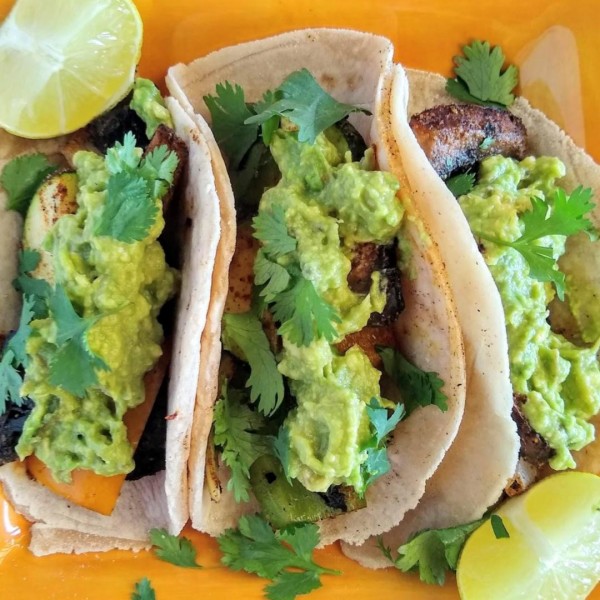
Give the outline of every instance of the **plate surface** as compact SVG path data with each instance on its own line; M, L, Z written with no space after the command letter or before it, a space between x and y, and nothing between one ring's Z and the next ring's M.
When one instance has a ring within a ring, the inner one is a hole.
M459 52L461 44L481 38L502 46L509 60L521 67L521 93L563 127L596 161L600 161L600 55L597 51L597 0L574 2L535 0L516 4L511 0L453 0L370 0L236 0L208 3L198 0L137 0L146 30L140 73L160 83L169 64L187 61L223 46L302 27L327 26L349 27L382 34L395 41L396 59L405 65L451 74L451 57ZM113 553L35 558L26 551L27 527L3 499L0 491L0 589L16 600L129 599L135 582L145 576L151 579L158 600L177 600L222 597L251 599L263 597L264 580L220 568L218 548L213 541L193 532L187 532L198 548L203 570L180 569L155 559L150 553ZM316 553L318 563L343 571L342 577L323 577L323 587L307 597L315 600L341 598L349 600L370 598L419 600L459 598L452 576L442 588L426 586L415 577L392 570L368 571L345 558L336 545ZM0 0L0 18L7 14L13 0ZM600 587L590 597L600 600Z

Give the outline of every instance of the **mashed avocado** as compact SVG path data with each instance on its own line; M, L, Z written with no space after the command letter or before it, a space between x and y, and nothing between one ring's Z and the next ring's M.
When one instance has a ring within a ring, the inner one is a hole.
M89 348L109 366L107 370L96 369L98 384L86 390L82 397L77 397L61 388L50 384L48 367L57 353L56 326L52 318L33 320L26 348L30 359L21 393L34 399L35 406L26 423L17 448L20 458L34 454L48 466L59 481L69 481L71 471L77 468L88 469L105 476L128 472L133 469L132 451L122 419L127 410L140 404L144 398L144 375L161 355L162 329L156 318L161 307L174 291L177 273L166 265L164 253L157 239L165 225L161 210L146 238L139 242L124 243L107 236L95 236L94 231L107 195L108 174L104 157L90 152L78 152L74 158L79 184L77 213L59 218L46 243L52 255L56 283L62 285L73 305L84 318L93 318L94 322L87 336Z
M133 96L130 106L146 124L146 136L151 139L159 125L163 124L173 129L171 116L166 106L163 98L158 89L152 81L137 77L134 83Z
M331 304L343 319L337 326L338 339L363 328L372 312L382 312L386 296L380 289L380 273L374 274L370 293L364 296L352 292L346 279L351 268L351 250L355 243L362 241L389 243L395 239L404 212L395 195L400 185L391 174L370 170L369 161L353 162L344 145L331 139L326 132L318 136L314 145L298 142L296 132L279 129L273 137L270 148L282 175L281 181L262 196L259 212L279 207L283 209L288 230L297 241L296 257L304 277L310 280L321 297ZM345 484L361 488L360 468L367 455L361 448L369 434L369 422L365 407L372 398L380 400L379 373L359 347L352 347L343 357L327 341L320 339L305 347L294 346L284 333L281 360L278 368L288 379L297 404L285 420L290 440L290 474L311 491L325 491L332 484Z
M570 451L580 449L594 439L594 427L587 421L600 410L600 370L596 356L597 348L579 347L552 331L548 321L548 306L555 294L552 284L540 282L529 277L529 268L523 257L515 249L486 242L484 256L502 297L508 337L511 378L514 391L527 397L523 410L534 429L542 435L556 453L549 463L555 470L575 467ZM536 196L551 200L556 180L564 176L564 166L558 159L546 157L538 158L529 157L520 162L496 156L484 160L480 169L478 183L470 193L461 197L459 201L472 229L485 235L511 241L521 236L520 215L531 208L531 198ZM551 246L555 259L563 255L565 244L565 236L549 236L540 240L540 245Z

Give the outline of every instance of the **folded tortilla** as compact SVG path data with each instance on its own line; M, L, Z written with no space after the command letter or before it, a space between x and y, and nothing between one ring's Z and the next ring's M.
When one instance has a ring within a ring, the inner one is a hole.
M0 482L13 506L32 522L30 550L38 555L60 552L77 553L115 549L139 550L149 546L148 533L152 527L164 527L176 534L180 532L189 517L187 467L191 443L192 421L203 347L202 336L207 317L211 292L211 281L220 234L219 200L208 145L194 122L172 97L165 100L173 118L175 132L188 146L188 167L184 174L177 215L177 224L181 232L181 283L178 301L169 379L166 454L166 471L135 481L125 482L112 515L105 516L78 506L56 495L29 477L21 463L11 463L0 467ZM20 242L21 218L17 213L6 210L6 195L0 190L0 232L4 231L7 242L0 251L0 296L3 301L0 330L6 333L18 325L20 300L11 283L16 274ZM83 146L76 137L36 142L21 140L0 131L0 165L21 154L39 151L49 154L60 153L68 157Z
M393 172L401 182L399 198L406 210L406 218L401 235L410 248L403 285L405 308L394 327L402 353L425 371L435 371L444 380L449 409L443 413L433 405L417 411L397 427L387 448L392 470L368 488L366 508L320 522L322 545L341 538L356 544L399 523L407 511L416 506L425 489L425 484L434 472L454 439L462 416L465 390L464 352L448 278L434 234L411 194L403 167L395 155L392 124L386 86L392 67L393 48L389 40L369 34L346 30L317 29L298 31L220 50L186 65L177 65L169 70L167 84L171 93L196 114L195 119L210 122L210 115L202 96L213 93L217 83L228 81L242 86L247 101L257 101L267 89L277 87L289 73L305 67L336 100L368 108L374 116L354 115L350 119L368 143L375 144L380 170ZM220 357L219 327L216 323L211 335L211 364L201 375L194 419L195 436L191 461L190 511L193 527L215 536L236 525L240 515L257 511L256 503L236 504L231 493L223 486L218 502L212 498L204 482L203 470L217 388ZM220 318L226 292L226 287L210 301L216 319ZM232 193L229 187L225 198L221 191L220 200L231 210ZM227 468L221 464L220 481L228 480ZM224 264L219 277L227 281L227 272Z
M456 104L456 100L445 91L446 79L440 75L416 70L404 70L397 65L392 84L391 98L397 147L417 203L426 211L448 270L464 337L467 367L467 392L465 412L457 438L432 479L419 505L407 515L402 524L383 536L384 543L395 550L413 534L423 529L449 527L478 519L499 499L505 485L515 472L519 441L511 417L512 397L504 316L500 295L477 247L469 226L455 198L435 172L411 131L407 121L411 116L440 104ZM565 163L567 174L561 183L569 190L580 184L592 188L597 205L591 216L597 227L600 222L600 167L553 122L519 96L510 110L522 120L528 132L528 152L534 155L556 156ZM567 277L576 280L580 289L587 287L593 293L600 294L600 244L581 234L569 240L560 267ZM365 566L376 568L390 566L372 538L361 547L343 545L344 552ZM578 469L600 473L600 440L596 441L574 455ZM552 323L576 336L577 330L567 305L555 300L552 309ZM598 428L600 421L598 415L592 422Z

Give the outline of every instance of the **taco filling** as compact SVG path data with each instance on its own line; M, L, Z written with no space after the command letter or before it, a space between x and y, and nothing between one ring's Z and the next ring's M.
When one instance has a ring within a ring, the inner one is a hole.
M228 154L229 170L236 194L239 228L237 248L230 271L230 291L223 319L222 341L225 352L221 363L222 391L216 404L212 440L218 452L209 452L208 480L216 498L221 482L213 477L220 459L231 469L227 487L238 501L249 501L251 489L263 513L275 528L294 522L315 521L365 506L365 490L390 469L385 444L399 421L419 405L435 404L442 411L448 407L436 373L425 373L408 362L399 351L391 327L403 307L400 270L407 247L402 240L404 209L397 196L400 185L395 175L379 170L374 154L345 115L358 109L338 103L327 95L342 117L308 136L302 122L272 112L243 157ZM223 97L206 96L217 139L227 155L226 139L218 137ZM307 70L292 73L275 93L280 95L301 79L307 87L319 86ZM258 103L249 109L250 122L265 118Z
M587 216L593 207L590 189L577 188L568 194L558 185L565 174L565 166L558 158L525 156L526 130L518 117L500 109L470 105L444 105L432 108L411 117L411 127L432 165L455 194L474 234L501 296L508 340L510 375L514 397L513 415L521 438L521 458L537 469L547 464L558 470L576 467L572 452L581 449L594 440L594 426L588 421L600 411L600 367L597 360L598 340L584 336L591 346L564 336L562 331L554 330L549 319L550 306L554 299L577 298L579 293L555 265L564 253L570 235L583 231L592 234L592 225Z
M75 471L89 471L104 477L129 474L134 468L133 454L166 370L164 333L158 318L163 306L176 292L179 274L167 264L160 238L164 228L163 203L169 198L187 155L186 145L173 134L171 117L156 87L150 81L137 79L131 96L89 125L71 145L89 148L88 139L98 150L63 151L63 156L21 155L5 166L1 179L10 197L15 185L10 173L42 163L49 173L16 208L25 216L17 288L24 296L19 328L6 338L2 355L3 409L0 424L10 435L2 436L1 463L27 459L32 473L49 470L55 483L69 484ZM142 423L137 434L128 431L126 413L146 403L147 407L134 419ZM155 418L164 423L165 402ZM148 467L139 466L137 475L148 474ZM37 173L26 172L22 179L35 179ZM161 459L151 459L160 469ZM154 374L145 376L155 366Z

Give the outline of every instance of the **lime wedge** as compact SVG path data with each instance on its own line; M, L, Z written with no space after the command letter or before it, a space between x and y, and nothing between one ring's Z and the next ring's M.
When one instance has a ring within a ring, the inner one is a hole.
M58 2L35 0L18 0L0 28L0 126L13 134L29 138L47 138L70 132L80 128L115 104L127 94L132 85L141 50L143 27L138 11L131 0L62 0Z
M600 580L600 477L588 473L566 472L549 477L537 484L526 493L505 503L497 512L511 537L496 539L489 520L474 532L465 545L457 568L457 580L462 600L517 600L576 600L585 598Z

